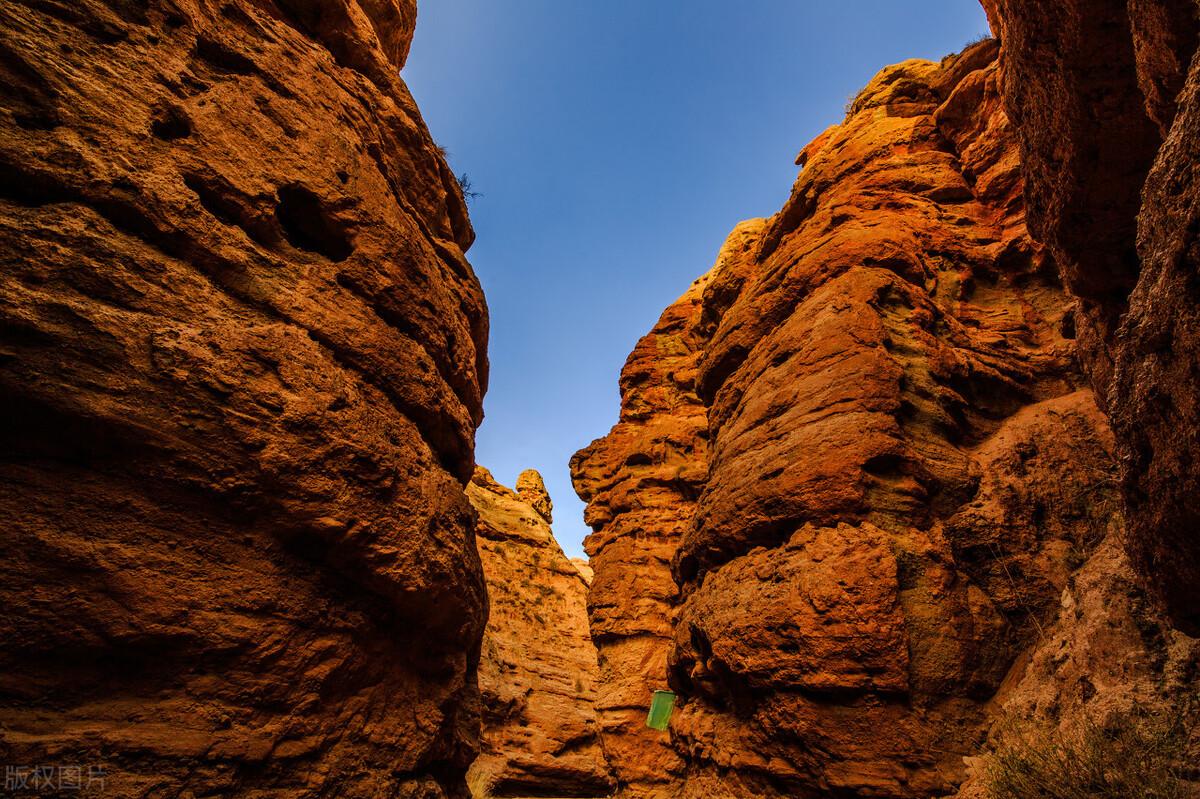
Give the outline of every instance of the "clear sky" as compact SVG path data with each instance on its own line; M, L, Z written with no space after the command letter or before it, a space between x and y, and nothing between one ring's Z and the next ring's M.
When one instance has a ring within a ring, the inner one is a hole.
M420 0L415 42L403 75L456 172L467 172L479 196L470 209L478 240L468 254L482 282L491 312L491 378L476 458L509 487L524 467L542 472L555 504L555 533L569 556L581 555L586 528L568 476L568 460L575 451L608 431L618 418L618 372L638 338L651 328L662 311L711 265L727 233L741 219L772 214L782 205L797 174L794 155L826 127L841 120L846 102L883 66L912 57L938 59L988 31L985 17L976 0L790 0Z

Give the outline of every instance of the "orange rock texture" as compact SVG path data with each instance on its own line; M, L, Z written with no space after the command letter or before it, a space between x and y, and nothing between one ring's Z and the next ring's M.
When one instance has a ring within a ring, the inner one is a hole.
M802 171L784 208L772 218L744 223L732 233L713 269L672 306L633 352L621 376L622 417L611 433L577 454L571 468L593 532L586 543L596 574L589 605L601 666L599 704L606 751L623 786L634 796L926 797L951 793L967 775L964 758L976 752L988 729L990 704L1017 659L1052 621L1072 574L1105 539L1119 507L1112 435L1077 364L1073 302L1061 284L1055 260L1026 232L1018 138L1002 105L997 41L985 41L939 63L910 61L885 69L855 98L843 123L829 129L799 154ZM681 695L669 737L642 728L649 690L669 685Z
M479 516L476 532L489 594L489 614L478 673L483 703L482 751L467 776L474 796L608 796L613 782L600 743L595 708L597 656L589 634L587 612L588 577L564 554L551 533L552 505L539 473L529 469L520 475L515 492L499 484L485 468L477 467L467 493Z
M992 24L1003 39L1004 99L1019 134L1028 190L1030 226L1054 253L1070 291L1080 298L1079 328L1083 361L1116 433L1131 560L1180 627L1200 635L1200 457L1200 282L1200 181L1194 168L1200 157L1200 59L1197 52L1197 6L1192 0L1077 0L1047 4L1032 0L985 0Z
M474 670L486 615L485 587L474 540L474 514L465 494L486 377L487 315L480 287L464 255L473 237L460 191L399 75L416 18L413 0L14 0L0 5L0 382L5 404L0 460L5 578L0 584L0 746L5 764L76 764L106 769L106 796L222 796L459 797L477 746L480 707Z
M653 690L667 689L666 660L673 628L677 593L669 562L689 521L705 477L705 411L694 391L696 363L703 341L696 332L705 280L701 279L663 315L655 329L639 342L621 375L622 420L609 435L573 456L570 467L577 492L588 503L584 518L595 531L585 542L594 574L588 601L592 636L599 653L599 678L596 707L608 760L621 786L633 795L669 795L681 778L683 762L663 734L645 727L647 708Z

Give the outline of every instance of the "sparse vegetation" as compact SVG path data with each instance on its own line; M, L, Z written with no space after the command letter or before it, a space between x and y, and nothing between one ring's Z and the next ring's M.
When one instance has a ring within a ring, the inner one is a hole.
M845 115L846 119L848 119L854 114L855 108L855 104L861 95L861 91L850 94L848 97L844 107Z
M470 202L483 196L483 194L473 189L473 184L469 175L465 171L460 173L455 178L466 201ZM449 165L451 158L451 154L444 145L435 145L437 151L443 160Z
M457 178L458 183L465 199L470 202L483 196L483 194L473 190L473 184L470 177L466 172L462 172Z
M1191 794L1180 772L1186 765L1189 730L1182 714L1173 718L1163 718L1131 713L1115 716L1102 726L1086 721L1077 732L1067 735L1053 735L1028 729L1010 728L1002 738L1002 742L987 764L984 781L989 799L1183 799Z

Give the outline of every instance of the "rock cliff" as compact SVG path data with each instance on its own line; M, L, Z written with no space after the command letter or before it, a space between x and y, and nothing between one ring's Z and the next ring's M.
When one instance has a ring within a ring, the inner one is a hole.
M1006 114L998 42L988 40L937 63L910 61L883 70L853 101L844 120L803 149L791 198L773 218L742 223L729 238L713 269L672 306L633 352L621 376L621 419L611 433L577 454L571 469L593 531L586 544L596 571L590 605L601 665L600 708L606 747L618 777L632 795L926 797L955 791L994 721L1000 688L1022 682L1023 655L1052 634L1081 645L1087 636L1057 615L1077 568L1092 563L1094 577L1077 590L1079 606L1097 607L1120 579L1121 566L1093 561L1123 534L1114 439L1078 362L1074 300L1061 283L1055 247L1045 248L1026 231L1021 139ZM682 695L669 737L641 728L650 689L668 684ZM1185 675L1197 652L1184 642L1172 669ZM1097 672L1120 669L1120 647L1093 663ZM1166 659L1147 657L1161 679Z
M5 578L0 584L0 698L4 763L104 768L107 796L189 795L458 797L477 746L479 705L475 668L487 608L471 507L465 495L486 376L487 314L480 288L464 254L473 237L461 193L399 75L416 18L413 0L14 0L0 5L0 386L5 402L0 460Z
M1200 440L1200 286L1195 278L1200 264L1200 187L1194 166L1200 158L1200 61L1197 50L1197 7L1193 0L1078 0L1049 4L1023 0L985 0L992 24L1003 39L1004 101L1019 131L1032 230L1052 249L1071 292L1079 297L1081 351L1085 367L1115 429L1123 495L1129 523L1128 550L1134 564L1179 626L1200 634L1200 517L1200 460L1195 457Z
M608 796L613 784L600 742L595 710L597 656L589 634L586 603L588 578L559 548L550 528L552 504L539 474L531 469L521 473L515 492L497 483L486 469L478 466L467 493L479 516L476 532L491 603L478 674L483 701L482 751L467 777L476 796Z

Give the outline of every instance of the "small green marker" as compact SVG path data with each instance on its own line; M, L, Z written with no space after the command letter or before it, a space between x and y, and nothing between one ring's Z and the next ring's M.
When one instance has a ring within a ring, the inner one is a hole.
M647 727L664 732L668 727L675 703L676 695L673 691L655 690L653 695L646 723Z

